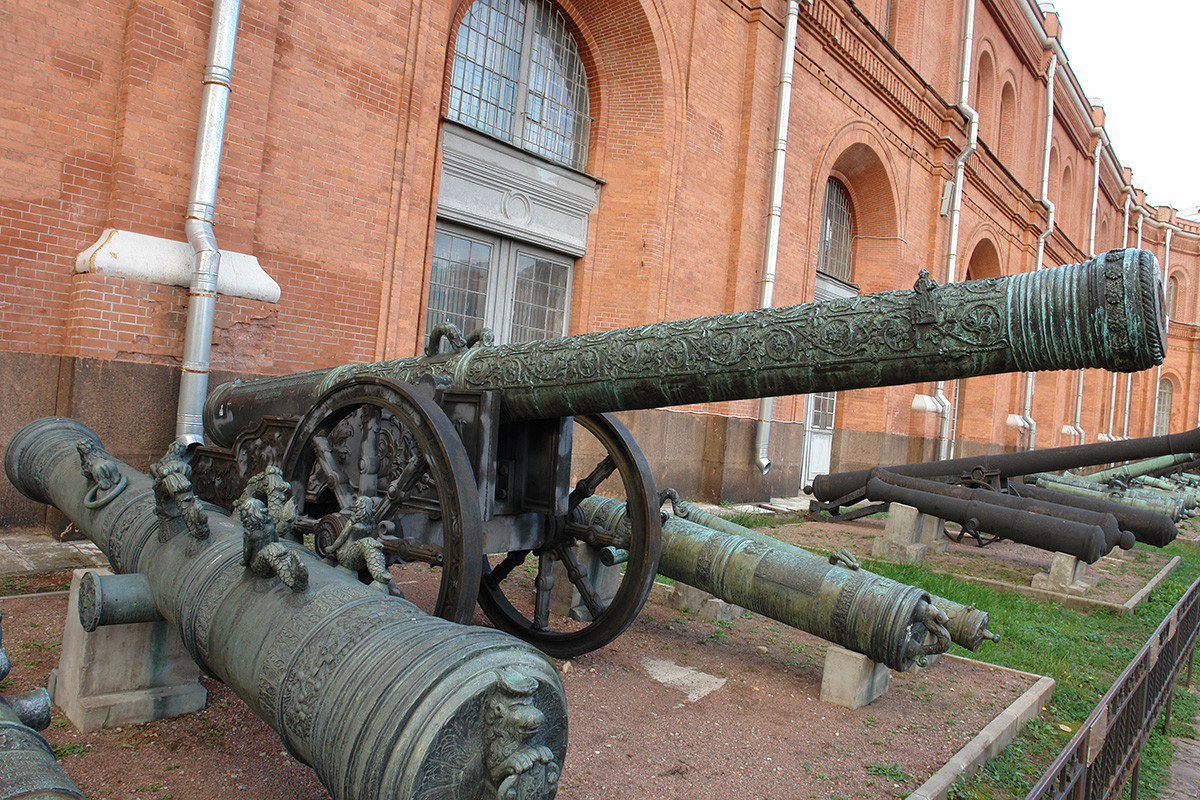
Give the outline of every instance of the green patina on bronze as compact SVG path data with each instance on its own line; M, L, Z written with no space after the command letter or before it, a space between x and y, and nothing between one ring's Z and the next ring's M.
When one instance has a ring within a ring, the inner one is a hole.
M52 748L37 732L49 726L51 719L50 697L44 688L8 697L0 696L0 800L83 800L84 796L59 766ZM8 676L11 664L0 638L0 681Z
M283 377L224 384L211 393L205 407L205 433L220 447L230 447L237 435L267 417L298 417L331 387L354 377L379 376L418 385L422 380L453 389L501 391L503 420L548 419L575 415L949 379L1004 372L1094 368L1134 372L1160 363L1166 350L1162 290L1154 255L1144 250L1112 251L1088 262L1030 273L776 308L735 313L507 345L478 345L454 353L339 367Z
M151 597L159 613L176 628L196 663L223 681L278 733L290 752L313 769L336 800L528 797L553 798L566 749L566 703L554 665L532 646L491 629L465 627L425 614L407 601L359 582L355 574L322 561L315 553L271 535L278 520L261 518L268 505L250 496L253 530L193 500L187 463L172 453L154 466L155 481L105 454L92 430L70 419L48 418L28 424L14 435L5 453L5 469L11 483L28 498L55 505L106 554L116 572L142 574L146 586L122 589L119 582L94 584L89 617L105 622L105 592L127 592L126 601ZM41 786L62 791L47 797L77 797L45 770ZM29 734L18 733L32 744L14 758L42 758ZM0 736L9 734L6 707L0 700Z
M723 533L758 542L780 553L782 558L792 561L792 569L801 569L819 557L804 549L782 541L765 533L739 525L729 520L706 511L690 503L672 498L675 514L683 520ZM989 614L973 606L965 606L949 599L930 594L929 601L949 618L945 625L949 632L951 641L971 651L976 651L984 640L996 641L999 637L988 630ZM674 543L664 526L663 550L674 549ZM868 580L876 576L865 570L859 570L862 580ZM661 564L666 562L665 556L660 565L660 573L675 578L662 570ZM737 604L755 610L751 605ZM686 579L678 578L686 583Z

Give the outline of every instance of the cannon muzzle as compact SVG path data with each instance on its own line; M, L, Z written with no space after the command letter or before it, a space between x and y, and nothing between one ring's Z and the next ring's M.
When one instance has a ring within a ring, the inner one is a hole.
M452 390L499 390L502 421L549 419L586 414L900 384L1007 372L1092 368L1137 372L1161 362L1166 349L1161 281L1153 254L1142 250L1115 250L1084 263L1008 276L936 286L926 278L913 289L511 344L471 346L454 353L338 367L289 376L223 384L208 397L204 414L206 435L219 447L232 447L236 436L267 417L298 418L331 387L354 377L379 376L415 385L425 380Z

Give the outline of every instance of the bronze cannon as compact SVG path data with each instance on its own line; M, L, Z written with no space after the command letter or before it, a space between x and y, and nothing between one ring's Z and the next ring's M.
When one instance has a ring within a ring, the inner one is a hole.
M73 419L47 418L26 425L9 441L4 468L12 484L27 497L56 506L105 553L117 575L88 574L80 586L79 615L84 628L162 617L173 625L191 656L205 672L222 680L279 734L288 752L312 767L335 800L554 797L566 750L567 727L564 691L553 663L531 646L491 629L463 627L424 613L413 604L361 583L356 575L322 561L313 551L278 538L289 512L251 492L237 506L237 520L194 497L181 447L175 446L145 476L106 454L92 431ZM40 769L35 786L48 791L16 797L80 797L34 758L55 759L32 744L16 754L23 769ZM14 729L0 699L0 734L21 746L34 734ZM50 721L46 701L43 726Z
M426 355L221 385L204 405L205 431L211 443L192 457L198 494L229 508L252 476L276 464L298 503L293 536L334 557L365 534L376 537L378 558L363 568L363 579L388 582L378 563L424 563L441 570L433 610L446 618L466 622L477 600L494 624L561 658L601 647L623 631L638 613L652 584L661 551L661 526L654 481L637 445L611 412L676 405L859 388L1008 372L1097 367L1132 372L1162 362L1165 340L1162 290L1153 255L1143 250L1113 251L1089 262L1022 274L936 286L920 279L914 289L504 345L491 345L485 332L464 338L442 328L432 337ZM628 530L582 524L579 504L593 493L627 504ZM570 583L589 610L584 624L561 624L548 610L556 581ZM591 563L602 552L624 564L620 584L611 592L596 586ZM451 352L437 352L443 332L455 343Z

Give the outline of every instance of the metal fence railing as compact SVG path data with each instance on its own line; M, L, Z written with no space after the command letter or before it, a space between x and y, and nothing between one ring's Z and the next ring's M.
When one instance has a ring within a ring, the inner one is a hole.
M1187 665L1187 683L1191 684L1191 658L1200 630L1200 578L1191 586L1101 700L1085 722L1027 796L1025 800L1106 800L1119 797L1127 782L1131 781L1131 799L1136 800L1141 755L1155 720L1163 711L1163 731L1168 729L1174 685L1182 667Z

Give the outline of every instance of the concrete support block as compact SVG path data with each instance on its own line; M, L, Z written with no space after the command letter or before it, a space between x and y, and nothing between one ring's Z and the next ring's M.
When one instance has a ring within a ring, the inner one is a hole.
M914 563L924 560L931 549L935 552L944 552L945 544L940 532L944 526L944 521L929 517L911 506L893 502L889 507L883 535L877 538L872 547L872 557L902 563Z
M1075 595L1083 595L1093 586L1089 579L1088 565L1074 556L1064 553L1054 553L1049 572L1039 573L1033 576L1031 584L1033 588Z
M866 656L831 644L827 651L822 678L820 701L855 709L869 704L887 691L890 681L890 671L886 665L872 661Z
M932 552L938 554L945 553L948 549L949 542L944 535L946 520L927 514L922 514L920 541Z
M574 549L575 555L588 578L600 602L605 605L611 602L620 584L621 574L619 565L607 566L602 564L595 551L584 543L578 543ZM575 620L591 622L592 617L561 561L555 561L553 568L554 583L551 592L551 611Z
M727 621L741 616L746 611L743 607L727 602L697 588L677 582L667 597L667 603L671 607L697 614L700 618L715 621Z
M63 634L59 665L51 674L48 689L53 700L80 731L87 733L103 728L161 719L205 708L206 691L199 683L199 669L183 646L175 629L167 622L102 626L90 634L80 626L78 614L78 595L80 579L87 570L76 569L73 575ZM96 570L108 575L109 570Z

